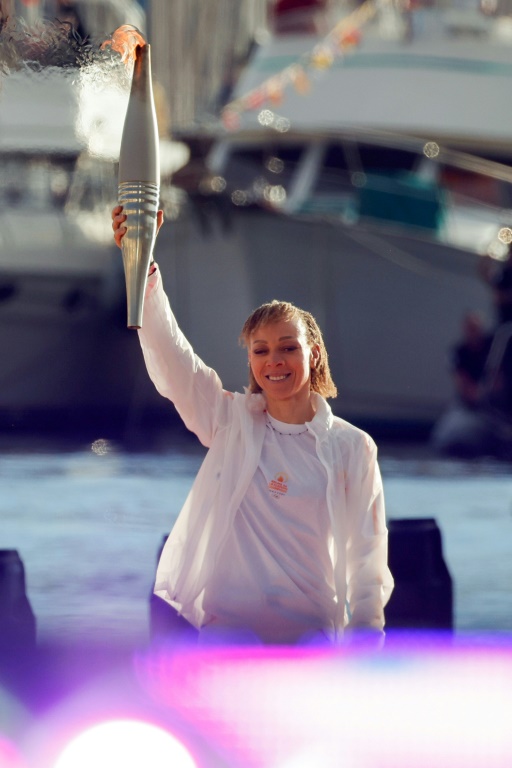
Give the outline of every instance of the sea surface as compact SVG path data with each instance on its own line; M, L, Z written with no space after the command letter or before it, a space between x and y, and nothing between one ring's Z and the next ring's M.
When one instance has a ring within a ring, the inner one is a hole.
M28 597L36 617L39 641L134 647L149 640L149 601L158 553L163 539L170 530L185 499L205 451L194 439L170 434L162 445L147 451L129 451L102 437L77 445L55 445L42 440L35 444L11 446L0 451L0 549L17 549L25 567ZM455 629L457 633L512 633L512 466L491 460L465 461L438 459L422 446L380 446L380 459L389 518L434 518L441 529L444 557L453 580Z

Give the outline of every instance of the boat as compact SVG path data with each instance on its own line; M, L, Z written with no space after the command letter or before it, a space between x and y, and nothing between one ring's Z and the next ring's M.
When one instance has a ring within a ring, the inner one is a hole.
M20 60L14 66L2 59L0 98L0 355L0 428L7 434L44 429L66 432L74 425L84 426L95 434L110 430L113 424L128 428L140 406L158 398L148 389L147 397L138 398L143 366L137 336L126 329L126 295L122 262L112 237L110 211L117 197L116 164L129 91L110 69L108 83L97 61L82 64L37 66ZM189 157L186 146L161 138L163 179ZM43 45L45 32L51 41L56 29L49 22L40 28L38 42ZM27 39L31 39L24 27L15 27Z
M475 3L410 3L408 13L399 13L394 4L365 3L340 19L326 16L326 2L274 4L298 13L294 23L276 23L274 32L257 46L219 120L207 127L213 145L206 159L207 171L190 194L188 212L159 236L160 265L178 316L198 352L218 370L226 387L239 389L247 376L243 351L233 352L234 333L254 306L274 298L290 300L314 313L323 329L339 394L332 406L339 415L365 427L392 435L427 435L453 396L447 353L460 336L463 317L468 310L481 311L491 327L495 314L488 288L478 275L481 257L504 258L512 233L512 103L508 95L512 75L510 18L482 13ZM205 229L204 235L197 228L198 216ZM332 30L341 30L334 44Z
M0 377L0 412L4 426L11 429L37 413L52 412L53 416L93 403L98 358L101 345L101 328L108 310L119 290L112 249L106 246L97 226L84 233L78 211L66 208L72 192L77 190L78 179L75 175L78 159L85 156L85 147L74 129L76 118L76 93L69 77L56 70L40 76L26 72L17 72L3 78L0 96L0 152L2 205L0 212L0 354L2 362Z
M313 312L323 329L339 394L333 404L334 412L376 433L427 435L453 395L446 350L458 339L465 311L478 309L493 323L492 299L477 273L482 255L503 258L512 233L511 148L512 103L509 98L511 36L507 18L480 13L472 4L430 3L402 16L386 5L306 1L292 24L294 1L275 2L272 34L257 44L223 112L205 119L196 131L175 132L174 140L211 148L199 173L187 165L161 184L168 223L159 234L155 254L179 322L200 356L218 371L227 389L238 390L247 382L246 353L237 344L237 332L254 307L275 297L290 300ZM110 130L107 145L94 129L111 116L124 114L121 95L95 88L87 101L84 80L79 102L90 108L76 123L77 80L62 82L45 95L46 77L26 84L12 79L2 83L0 120L11 119L11 135L0 125L0 160L16 171L4 174L0 261L0 306L2 373L0 377L0 417L5 427L42 420L66 423L79 413L100 432L116 417L131 429L173 413L147 380L136 335L126 330L124 286L120 259L111 239L109 210L116 195L113 144L118 148L120 135ZM21 182L34 186L34 203L30 208ZM375 13L358 27L360 18L374 5ZM336 29L343 30L335 51L331 47ZM5 107L10 84L14 107ZM21 102L29 112L21 119Z

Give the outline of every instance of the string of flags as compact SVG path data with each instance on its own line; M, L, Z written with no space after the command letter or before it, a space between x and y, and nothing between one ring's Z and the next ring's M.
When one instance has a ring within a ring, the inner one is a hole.
M228 130L235 130L239 127L241 114L261 108L267 104L278 105L282 101L285 89L291 84L299 94L306 94L311 88L311 74L316 71L329 69L335 60L360 43L363 26L371 20L377 11L377 3L373 0L367 0L364 4L347 16L340 20L328 34L308 52L276 74L271 76L257 87L227 104L220 113L224 127Z

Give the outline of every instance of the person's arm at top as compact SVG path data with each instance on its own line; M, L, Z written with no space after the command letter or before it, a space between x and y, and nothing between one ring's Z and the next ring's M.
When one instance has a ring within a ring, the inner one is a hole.
M172 401L187 427L196 434L204 445L209 446L214 432L219 423L221 410L225 407L226 399L221 382L214 370L205 365L197 355L177 324L162 285L161 275L156 264L150 266L144 305L143 326L138 333L148 373L159 393ZM112 225L116 244L121 247L122 238L126 231L124 224L126 217L119 205L112 210ZM163 214L159 210L157 221L158 231L163 223Z

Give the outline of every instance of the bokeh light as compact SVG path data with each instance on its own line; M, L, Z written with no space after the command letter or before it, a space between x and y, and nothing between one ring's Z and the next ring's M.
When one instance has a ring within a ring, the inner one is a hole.
M512 241L512 229L509 227L502 227L498 233L498 238L502 243L506 244L510 244Z
M284 168L284 164L283 160L277 157L273 156L267 160L266 165L267 169L272 172L277 174L282 172Z
M275 119L274 113L270 110L262 110L258 115L258 121L261 125L265 126L269 126L273 124Z
M288 132L291 127L291 123L289 119L284 117L278 117L274 122L273 126L278 132L283 133Z
M287 197L285 188L280 185L267 185L264 190L264 197L266 201L272 204L277 206L281 205L285 202Z
M134 720L117 720L99 724L81 733L66 746L55 764L54 768L111 768L116 765L125 768L139 768L146 765L155 768L163 767L168 768L196 768L196 764L189 752L176 738L166 731L152 724Z
M366 185L367 179L365 172L355 172L351 174L351 181L352 185L358 188L362 188Z
M211 190L216 193L222 193L226 188L226 180L221 176L215 176L210 179Z
M246 192L242 190L236 190L231 194L231 199L234 205L239 206L243 206L248 204L249 200Z
M111 450L111 446L108 440L100 438L94 441L91 445L91 451L97 455L102 456L108 454Z
M434 158L438 156L440 152L440 146L435 142L428 142L423 146L423 151L426 157L430 158Z

